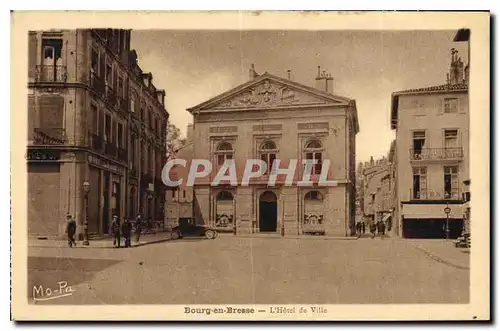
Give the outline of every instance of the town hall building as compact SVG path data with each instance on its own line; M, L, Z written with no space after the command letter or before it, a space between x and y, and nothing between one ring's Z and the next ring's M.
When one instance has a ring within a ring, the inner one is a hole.
M356 104L354 100L333 94L333 78L319 67L314 88L301 84L290 79L290 71L287 79L267 73L257 74L252 64L249 81L187 110L194 116L190 140L194 143L189 148L192 158L210 160L215 167L220 167L228 159L232 159L238 172L242 172L248 159L264 160L268 165L263 175L246 185L211 185L212 176L206 181L196 181L193 189L192 214L194 222L211 226L221 231L227 230L238 234L259 233L274 233L284 235L320 234L336 236L348 236L352 234L355 214L355 137L359 130ZM292 185L284 185L284 178L278 178L275 185L267 185L272 171L271 166L275 159L281 160L280 170L292 159L298 160L296 176ZM297 186L297 177L301 180L304 167L303 160L316 160L311 172L312 186ZM328 159L330 163L326 179L338 183L333 186L322 186L318 181L322 166Z

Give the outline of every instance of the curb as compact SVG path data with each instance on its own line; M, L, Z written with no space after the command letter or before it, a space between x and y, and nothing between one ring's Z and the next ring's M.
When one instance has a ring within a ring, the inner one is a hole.
M290 236L292 235L286 236L274 236L256 235L258 236L252 235L237 235L235 236L231 236L231 238L248 238L255 239L253 238L272 239L295 239L316 240L341 240L348 241L356 240L360 239L356 237L338 237L316 236L312 236L302 235L298 236L296 235Z
M410 245L423 252L430 258L438 262L452 267L457 269L466 270L470 270L470 267L465 267L467 266L460 265L444 260L435 254L432 253L426 249L423 248L412 243L410 243Z
M134 248L148 245L166 242L172 240L169 238L165 238L163 239L155 240L147 242L133 244L128 248ZM91 244L87 246L81 245L83 244L79 244L76 246L71 248L78 249L94 248L103 249L116 249L116 247L110 246L94 246ZM63 246L55 245L45 245L29 244L28 247L45 248L60 248ZM126 247L124 246L120 246L120 249ZM64 246L65 248L69 248L70 247Z

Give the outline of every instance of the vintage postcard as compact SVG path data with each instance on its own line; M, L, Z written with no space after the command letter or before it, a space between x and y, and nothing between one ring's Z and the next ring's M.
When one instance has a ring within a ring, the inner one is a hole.
M490 320L489 142L490 138L490 14L486 12L12 12L12 160L12 269L12 317L21 320Z

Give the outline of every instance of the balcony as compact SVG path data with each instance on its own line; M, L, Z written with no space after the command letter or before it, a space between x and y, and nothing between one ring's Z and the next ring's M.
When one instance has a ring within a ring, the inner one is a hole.
M118 110L123 113L123 114L128 115L128 100L122 97L118 96L117 98L117 102Z
M453 161L463 160L463 151L462 147L456 147L452 148L424 148L419 151L410 148L410 161L444 161L448 160Z
M66 138L65 129L59 128L35 128L33 133L33 140L34 144L39 145L62 145L66 142Z
M128 154L126 149L118 147L117 150L118 160L122 162L128 162Z
M410 190L410 200L458 200L463 199L458 188L455 189L439 191L429 190Z
M109 103L114 106L117 102L117 97L115 92L112 88L108 86L106 89L106 97Z
M116 158L118 149L116 145L112 143L108 142L107 141L104 145L104 153L108 156L113 157L111 158Z
M91 136L92 148L93 150L98 152L102 152L104 145L104 140L102 136L98 135L93 135Z
M90 75L90 84L91 88L95 90L98 94L103 95L105 94L105 84L104 79L103 79L98 76L93 72L91 72Z
M37 65L35 73L35 81L42 83L65 83L67 80L67 67L60 65Z

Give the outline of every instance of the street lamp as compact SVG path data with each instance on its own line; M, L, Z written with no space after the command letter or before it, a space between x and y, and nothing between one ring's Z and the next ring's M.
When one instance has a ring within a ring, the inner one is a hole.
M89 245L88 228L88 195L90 191L90 183L87 179L83 184L83 188L85 196L85 211L84 230L84 236L83 245L87 246Z
M446 208L445 206L444 211L446 215L446 230L445 228L446 236L446 240L450 239L449 238L450 229L449 228L449 215L451 211L451 209L448 204L447 202L446 204Z

